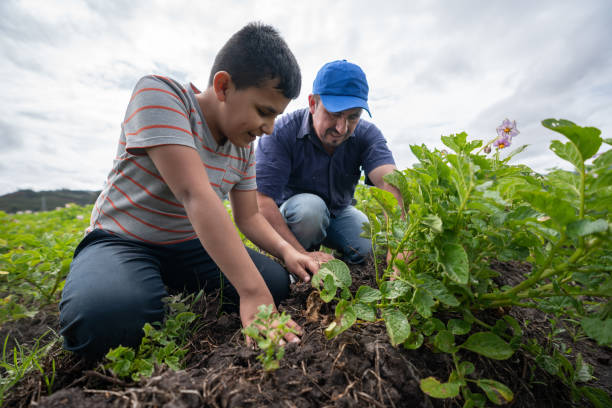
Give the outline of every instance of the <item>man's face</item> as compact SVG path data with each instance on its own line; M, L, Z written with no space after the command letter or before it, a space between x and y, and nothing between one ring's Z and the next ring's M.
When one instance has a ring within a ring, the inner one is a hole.
M318 137L321 141L326 151L331 154L340 145L352 134L360 119L362 108L354 108L338 112L330 112L326 110L321 100L313 95L309 95L309 107L313 122L313 127Z
M221 136L226 138L236 146L245 147L255 141L256 137L272 133L276 117L284 111L290 100L283 95L282 91L276 88L278 80L269 80L259 87L250 87L237 90L231 85L227 92L225 103L223 107L223 118L221 126Z

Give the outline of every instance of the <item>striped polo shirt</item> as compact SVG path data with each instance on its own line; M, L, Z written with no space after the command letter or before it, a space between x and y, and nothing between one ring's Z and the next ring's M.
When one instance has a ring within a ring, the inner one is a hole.
M104 187L95 204L87 233L98 228L125 238L155 244L171 244L186 241L197 237L183 207L173 194L146 152L147 147L172 144L188 146L198 151L212 187L221 200L231 190L256 190L255 157L252 143L245 148L237 147L228 141L218 146L205 122L201 109L195 97L200 91L191 83L184 86L169 78L158 76L146 76L137 83L130 100L123 123L116 156Z

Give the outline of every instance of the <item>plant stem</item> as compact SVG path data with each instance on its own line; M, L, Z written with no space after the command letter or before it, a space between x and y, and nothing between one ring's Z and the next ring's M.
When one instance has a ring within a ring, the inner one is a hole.
M488 293L481 296L480 299L491 300L496 300L511 297L516 294L531 287L543 278L544 273L549 267L553 259L557 249L566 241L566 237L563 233L556 245L552 248L546 261L543 266L530 277L514 287L507 290L501 293ZM555 274L557 268L553 268L554 273L549 273L545 276L551 276ZM568 262L569 264L575 261L574 257L576 252Z

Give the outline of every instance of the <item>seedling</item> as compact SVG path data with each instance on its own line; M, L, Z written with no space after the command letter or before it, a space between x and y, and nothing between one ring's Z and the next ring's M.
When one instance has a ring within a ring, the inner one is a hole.
M280 314L274 313L272 305L259 305L258 312L255 316L256 318L251 325L242 329L243 334L256 342L257 346L262 352L256 357L262 364L265 371L273 371L279 368L279 363L284 356L285 351L284 346L284 336L289 333L298 333L291 327L288 324L292 317L284 312Z

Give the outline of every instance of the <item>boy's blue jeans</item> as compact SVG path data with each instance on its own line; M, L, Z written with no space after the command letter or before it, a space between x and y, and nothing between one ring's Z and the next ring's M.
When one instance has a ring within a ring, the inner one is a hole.
M100 230L95 230L86 236L76 249L60 302L60 333L64 338L64 348L90 359L99 359L110 349L119 345L138 347L143 334L142 328L146 322L162 322L165 312L162 298L168 296L167 287L194 292L202 289L206 292L219 288L223 283L223 298L232 302L237 307L239 300L237 292L221 272L197 239L183 243L161 246L127 240ZM248 252L271 292L276 305L289 295L289 273L279 264L270 258L247 248Z
M314 194L302 193L293 196L283 203L279 209L290 229L304 248L308 250L313 250L322 244L327 247L337 250L342 254L342 259L350 263L356 264L361 263L371 254L371 241L360 236L363 230L363 224L368 222L367 216L353 206L348 206L333 218L325 203L321 198Z

